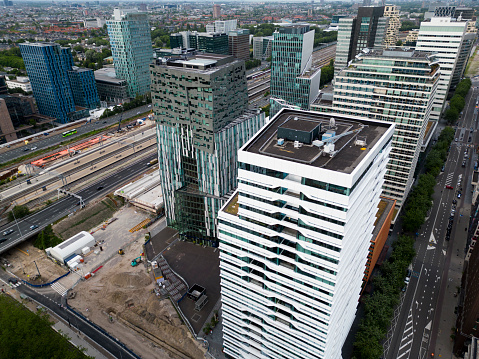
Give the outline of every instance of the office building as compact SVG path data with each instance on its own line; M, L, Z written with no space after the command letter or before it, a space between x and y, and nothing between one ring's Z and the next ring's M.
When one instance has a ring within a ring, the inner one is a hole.
M286 25L275 31L272 51L271 72L271 108L270 112L273 116L281 107L275 99L282 100L293 106L297 106L302 109L308 110L312 101L316 98L319 91L320 73L320 68L312 69L312 55L315 30L310 30L309 25Z
M269 36L265 37L253 37L253 58L263 60L265 60L272 56L272 50L274 38L273 36Z
M281 358L312 359L342 358L341 350L355 316L382 186L395 125L391 123L377 122L357 117L330 116L306 111L283 109L239 151L238 190L219 212L220 266L224 350L227 357L273 359Z
M441 71L439 84L434 101L434 105L431 114L431 119L435 120L439 120L445 104L451 84L452 78L456 69L456 65L462 48L467 28L467 21L455 21L448 17L434 17L427 21L422 22L419 31L416 49L422 51L427 51L435 54L440 66Z
M91 18L83 20L84 27L87 28L99 28L103 27L106 23L106 20L98 17L99 18Z
M333 101L329 110L315 104L311 107L322 112L327 111L349 115L361 116L372 119L390 122L396 122L396 133L393 139L392 149L383 189L383 196L397 200L396 206L401 207L413 183L413 178L421 147L431 115L433 106L433 100L438 90L441 76L439 66L436 57L430 53L398 48L394 49L371 49L358 55L348 68L343 69L337 76L335 81Z
M229 33L229 32L237 29L237 20L235 19L233 20L218 20L211 24L207 24L206 27L206 32L221 33Z
M101 101L105 101L117 104L122 103L128 99L128 88L126 80L120 79L117 78L114 68L105 67L94 72L94 75L99 97Z
M129 97L133 98L139 95L148 95L150 92L150 82L149 65L153 57L150 29L147 14L136 10L115 8L114 11L113 19L107 21L108 34L110 38L111 48L115 66L116 76L127 81Z
M388 17L388 25L386 31L384 42L384 47L395 47L398 40L398 35L401 25L399 13L399 8L395 5L386 5L384 8L384 17Z
M164 203L168 224L173 225L178 229L181 238L206 245L217 246L217 212L237 186L237 151L264 123L264 114L256 110L246 110L248 99L244 61L237 60L230 56L205 54L185 59L170 59L165 62L159 60L151 65L153 109L157 126L159 166Z
M6 8L7 7L13 6L13 2L9 0L3 0L3 4Z
M196 46L191 46L199 51L207 53L219 54L228 55L229 51L228 35L225 33L196 33L196 38L193 42L190 35L190 44L195 45L194 42L196 39Z
M220 18L221 16L221 6L218 4L214 4L213 7L213 18Z
M445 3L431 3L428 8L428 10L425 14L424 19L428 20L434 17L447 17L456 19L460 18L463 20L472 20L474 16L474 9L465 7L452 5L448 5Z
M238 30L233 30L228 33L229 54L233 56L238 59L241 59L246 61L250 59L249 40L249 29L236 29Z
M170 46L172 49L177 48L183 48L187 47L186 44L183 39L183 35L180 33L173 33L175 34L170 34Z
M377 7L359 7L357 16L352 18L339 18L338 29L337 48L335 62L335 77L342 68L346 67L351 60L365 48L377 48L383 46L389 21L389 17L384 17L384 6Z
M84 104L90 104L92 109L97 106L95 104L99 103L95 87L91 83L81 90L76 86L83 85L71 80L69 72L73 71L73 59L70 48L62 48L58 43L22 43L19 47L32 88L33 94L37 104L40 114L56 118L63 123L89 116L88 107ZM93 71L89 69L82 69L84 79L91 79ZM84 97L85 101L81 101L80 93L84 93Z
M25 77L19 76L14 80L7 80L6 82L7 88L12 89L19 88L26 92L31 92L32 88L29 80L28 77Z
M477 29L475 26L475 21L469 20L467 23L466 32L464 35L463 40L461 46L457 55L457 60L451 80L450 87L452 90L456 87L461 80L465 73L466 67L471 54L472 49L473 45L477 38Z
M21 94L1 95L0 93L0 143L8 142L16 140L18 138L17 133L31 126L29 119L37 119L44 120L44 116L38 116L35 103L33 96L25 96Z
M72 90L73 97L75 105L83 107L90 109L94 109L100 106L100 101L97 89L94 72L90 69L81 68L74 66L68 71L68 75Z

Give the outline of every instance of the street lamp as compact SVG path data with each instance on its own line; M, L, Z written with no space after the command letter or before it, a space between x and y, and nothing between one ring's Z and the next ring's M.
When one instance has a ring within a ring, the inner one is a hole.
M14 206L11 211L18 229L21 236L21 237L23 236L17 220L16 219L14 212Z

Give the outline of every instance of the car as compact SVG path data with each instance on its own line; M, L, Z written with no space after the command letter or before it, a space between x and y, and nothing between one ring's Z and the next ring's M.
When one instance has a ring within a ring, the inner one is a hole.
M412 270L408 269L407 272L407 276L409 279L412 275Z
M457 194L457 198L461 198L461 193L460 192Z
M452 202L453 204L457 204L457 200L455 198Z
M152 107L151 106L151 105L152 104L148 105L148 108Z
M32 150L32 151L37 149L38 147L35 146L29 149Z
M38 228L38 225L32 225L31 227L30 225L30 230L34 230Z
M13 229L9 229L3 232L3 236L5 236L9 235L15 231Z
M472 138L470 136L468 139L468 142L471 142L472 140Z
M404 292L406 291L407 287L406 285L402 287L401 291Z
M31 150L28 148L24 148L23 151L25 152Z
M453 186L449 185L446 185L446 189L453 189Z
M0 241L0 243L2 243L8 240L7 238L1 238Z
M406 285L409 284L410 280L409 276L408 278L407 276L404 280L404 282Z
M462 163L462 167L465 167L466 166L466 162L465 159Z
M108 122L106 121L101 122L104 124L105 124Z
M101 185L97 187L97 190L100 190L104 188L104 187L105 186Z
M442 166L441 171L442 172L446 171L445 170L445 166Z
M141 113L139 112L137 112L137 115Z
M8 279L8 282L12 284L17 284L18 282L18 280L16 278L12 277Z
M455 142L458 142L458 138L455 138Z
M449 219L451 221L455 220L454 219L454 216L450 216Z

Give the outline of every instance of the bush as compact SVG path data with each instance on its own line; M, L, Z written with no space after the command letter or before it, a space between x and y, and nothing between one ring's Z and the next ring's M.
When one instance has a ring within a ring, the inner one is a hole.
M52 229L52 225L49 225L43 229L38 235L37 238L34 243L34 246L38 248L43 250L47 248L53 247L61 243L62 241L60 238L55 235Z

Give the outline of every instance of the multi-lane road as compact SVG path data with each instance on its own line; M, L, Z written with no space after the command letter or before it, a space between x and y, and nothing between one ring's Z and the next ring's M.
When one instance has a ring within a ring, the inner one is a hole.
M75 197L64 197L53 204L29 216L16 221L11 222L0 228L0 238L7 238L7 241L0 244L0 253L15 246L26 239L37 233L44 227L60 218L79 209L79 199ZM146 163L158 157L156 153L144 159L141 159L129 166L79 191L75 194L82 197L82 201L86 204L89 201L97 197L111 192L122 184L144 172L146 167ZM4 236L3 232L13 229L13 233ZM30 229L31 226L39 226L33 230Z
M468 213L472 202L471 187L471 180L474 161L476 160L475 147L479 138L478 133L479 127L477 121L476 99L479 95L479 89L473 88L479 84L473 81L473 86L466 99L466 104L463 117L459 120L454 141L453 140L444 170L438 177L433 198L433 206L427 219L418 234L415 246L416 256L412 264L412 276L406 291L402 295L400 307L396 309L396 314L385 345L385 359L416 359L429 358L435 349L441 315L450 315L450 313L441 313L444 297L448 284L448 272L453 250L454 239L464 236L464 227L467 231L469 215L462 217L464 213ZM446 239L449 223L452 223L450 241Z
M34 147L38 150L54 146L65 140L62 136L61 132L56 132L37 140L34 140L27 145L17 145L13 148L0 151L0 163L4 163L27 154L30 149ZM151 110L151 105L145 105L140 107L127 111L122 114L118 114L99 121L93 121L82 125L77 128L77 134L69 136L68 139L74 138L85 133L104 127L110 126L111 124L118 123L120 116L123 120Z

